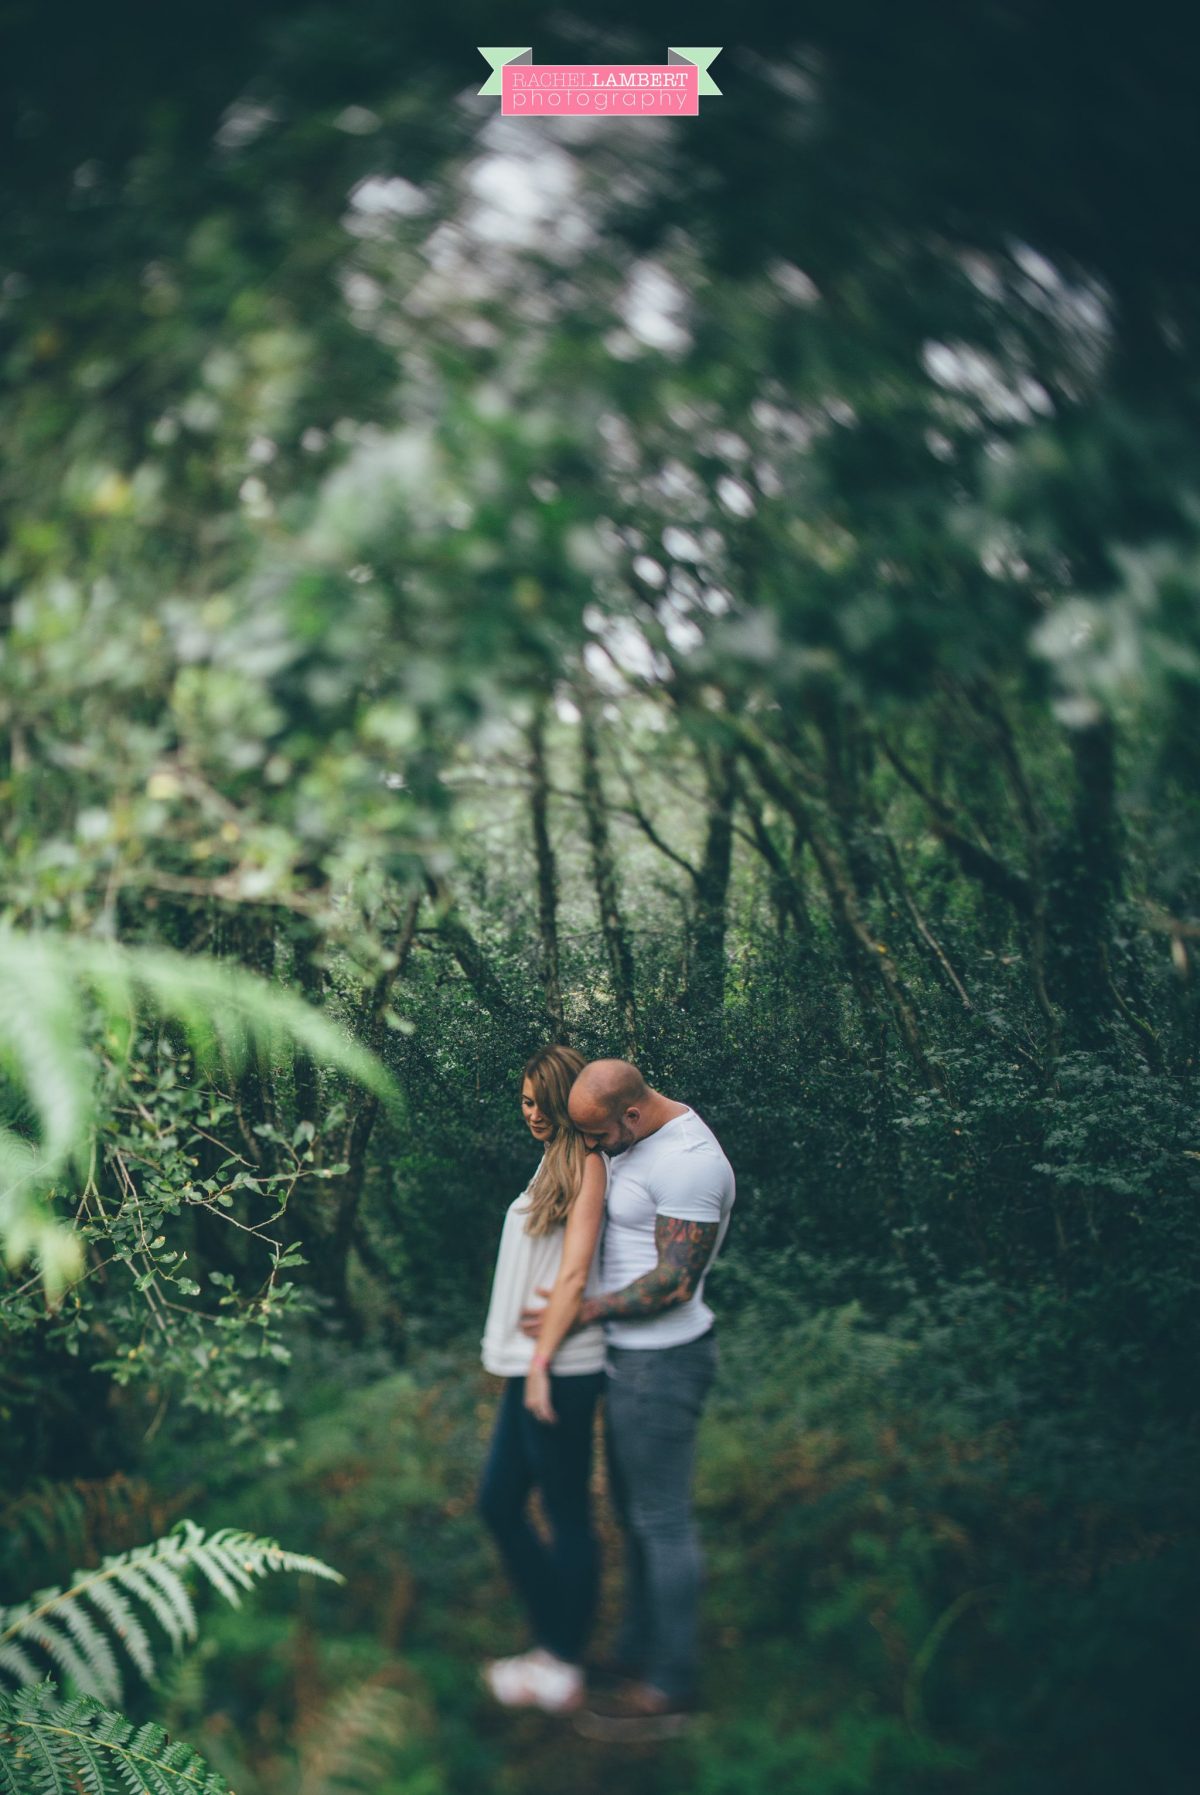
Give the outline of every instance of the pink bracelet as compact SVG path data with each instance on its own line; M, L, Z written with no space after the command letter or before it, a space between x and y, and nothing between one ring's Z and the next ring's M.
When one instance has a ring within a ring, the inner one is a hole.
M534 1368L549 1371L549 1367L550 1361L541 1353L535 1351L532 1358L532 1364Z

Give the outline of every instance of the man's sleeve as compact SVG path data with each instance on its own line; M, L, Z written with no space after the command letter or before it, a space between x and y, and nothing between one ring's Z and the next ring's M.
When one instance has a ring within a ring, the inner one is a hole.
M656 1214L682 1220L721 1223L730 1177L726 1164L714 1153L674 1154L655 1170L652 1194L654 1198Z

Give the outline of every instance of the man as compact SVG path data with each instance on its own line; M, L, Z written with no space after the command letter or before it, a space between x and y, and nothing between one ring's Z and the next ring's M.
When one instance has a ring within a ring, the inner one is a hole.
M705 1275L725 1235L736 1191L732 1170L712 1130L686 1105L648 1087L637 1067L622 1060L598 1060L585 1067L571 1089L569 1114L591 1150L602 1149L611 1160L599 1295L584 1299L575 1326L604 1321L608 1341L606 1437L610 1484L626 1543L625 1611L615 1656L627 1681L609 1701L596 1700L575 1719L578 1729L603 1740L663 1737L682 1728L695 1697L697 1620L702 1565L691 1491L698 1421L717 1368L713 1315L702 1299ZM526 1331L537 1333L538 1311L528 1311Z

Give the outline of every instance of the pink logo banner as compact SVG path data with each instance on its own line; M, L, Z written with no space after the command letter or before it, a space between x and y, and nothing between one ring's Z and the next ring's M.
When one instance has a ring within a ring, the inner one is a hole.
M697 116L699 111L698 69L693 65L547 65L507 66L502 69L502 114L508 116L556 115Z
M479 94L500 94L502 115L513 117L554 116L673 116L698 116L700 95L721 95L707 68L720 51L719 47L669 48L665 64L534 64L529 47L486 47L479 50L494 70Z

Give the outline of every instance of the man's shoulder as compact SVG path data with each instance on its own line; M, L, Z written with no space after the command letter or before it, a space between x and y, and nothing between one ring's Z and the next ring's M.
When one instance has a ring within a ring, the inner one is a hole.
M678 1127L671 1129L663 1146L681 1153L711 1150L723 1155L723 1150L715 1131L695 1110L688 1108L676 1119Z
M664 1130L658 1149L649 1159L645 1170L651 1183L658 1177L670 1177L673 1172L692 1176L701 1165L713 1168L719 1177L732 1179L732 1167L714 1132L694 1111L679 1119L679 1127Z

